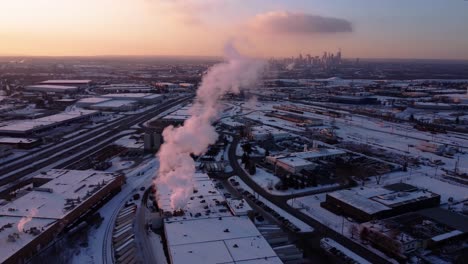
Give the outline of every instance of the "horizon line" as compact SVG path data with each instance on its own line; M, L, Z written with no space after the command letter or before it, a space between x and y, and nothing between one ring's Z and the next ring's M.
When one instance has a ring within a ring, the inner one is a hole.
M216 55L168 55L146 54L110 54L88 55L22 55L14 54L12 55L0 54L0 58L16 57L39 58L75 58L79 57L86 58L94 58L127 57L178 57L199 58L203 58L222 59L224 56ZM464 61L468 62L468 58L433 58L397 57L394 58L390 57L343 57L344 60L357 60L355 59L364 60L423 60L446 61ZM281 56L257 57L255 58L272 59L284 59L294 57L294 54L289 56Z

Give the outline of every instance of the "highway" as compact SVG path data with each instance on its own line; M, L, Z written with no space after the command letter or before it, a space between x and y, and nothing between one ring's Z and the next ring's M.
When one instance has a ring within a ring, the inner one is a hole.
M58 162L56 168L63 168L100 149L113 142L118 134L129 129L133 126L144 122L171 108L192 98L192 96L188 96L172 100L167 101L155 107L138 114L128 116L113 122L109 124L91 131L77 138L69 140L62 144L49 148L45 151L41 151L24 159L19 160L11 164L0 169L0 186L16 182L26 176L39 171L45 167ZM60 163L61 160L77 153L82 153L71 159Z
M263 197L295 217L313 227L317 231L313 234L323 237L329 237L358 254L372 263L390 263L387 259L380 256L359 244L335 231L324 224L306 215L300 211L288 205L284 199L284 198L271 194L258 185L241 167L237 161L236 148L239 142L239 138L234 138L230 146L228 153L229 160L235 174L239 176L250 188Z

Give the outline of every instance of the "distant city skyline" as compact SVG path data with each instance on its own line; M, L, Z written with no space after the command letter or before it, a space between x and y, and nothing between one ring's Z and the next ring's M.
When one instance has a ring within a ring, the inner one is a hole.
M279 0L254 0L248 1L222 0L98 0L67 1L59 0L17 0L0 2L2 13L0 17L0 56L89 56L112 55L201 56L220 56L225 42L234 39L239 48L250 55L264 57L286 57L309 54L319 56L325 51L335 52L341 47L344 58L391 58L428 59L468 59L468 1L417 0L409 2L383 0L378 2L359 0L355 1L337 0L332 1L302 0L283 1Z

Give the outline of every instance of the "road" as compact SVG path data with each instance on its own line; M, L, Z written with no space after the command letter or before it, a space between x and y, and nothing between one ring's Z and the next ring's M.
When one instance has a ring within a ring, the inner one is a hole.
M104 147L113 142L115 136L121 132L129 129L133 126L142 123L175 106L192 98L193 97L189 96L167 101L142 113L128 116L103 127L101 127L86 134L86 136L67 141L65 144L59 144L55 147L49 148L45 151L13 163L1 169L0 172L1 177L0 182L0 186L15 182L26 176L39 171L43 168L57 162L74 153L83 153L72 159L57 165L56 168L62 168L84 157L90 153Z
M313 227L316 231L315 235L318 235L322 237L329 237L358 254L372 263L390 263L387 259L369 250L363 246L344 236L320 222L306 215L300 211L288 205L282 197L271 194L255 183L251 178L241 167L237 161L236 150L239 140L238 138L234 138L230 146L228 154L230 162L235 174L237 174L250 188L263 197L295 217Z

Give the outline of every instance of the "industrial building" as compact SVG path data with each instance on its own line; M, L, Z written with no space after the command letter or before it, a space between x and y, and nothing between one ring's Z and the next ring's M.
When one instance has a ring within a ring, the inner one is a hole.
M405 183L398 183L380 187L373 188L369 187L358 187L353 189L336 191L327 194L325 202L321 203L321 206L337 214L349 216L358 221L363 222L392 216L423 208L428 208L440 205L440 195L434 193Z
M42 85L51 85L70 86L75 86L81 88L87 88L91 86L92 85L92 81L90 80L47 80L39 83Z
M79 91L79 88L76 86L53 85L46 84L41 84L37 85L30 85L25 87L26 92L27 91L34 92L55 93L75 93Z
M112 100L111 98L95 97L87 97L89 98L84 98L79 100L76 104L77 107L86 108L88 108L93 105L96 104Z
M308 151L292 153L283 155L279 155L271 156L266 157L266 161L271 164L288 172L294 174L299 172L303 170L309 170L313 169L318 165L313 161L333 159L342 156L346 154L346 152L338 149L319 148L315 148L315 149Z
M159 188L156 192L156 197L159 207L165 216L164 223L164 229L170 262L174 264L197 263L275 263L283 263L253 223L247 216L250 207L244 207L245 201L230 202L231 210L238 212L238 216L232 214L224 197L218 192L210 178L205 174L197 173L194 178L193 192L183 212L175 212L170 203L171 190Z
M81 218L119 191L125 180L123 174L102 172L89 170L85 171L61 170L50 170L34 177L32 190L24 195L5 204L0 207L0 248L0 263L25 263L34 255L44 248L66 229L69 225L74 225Z
M40 145L41 144L41 140L33 138L29 138L9 137L0 137L0 146L7 146L18 149L28 149L33 148Z
M99 111L87 110L76 110L74 111L70 111L35 119L29 120L16 121L4 126L0 127L0 133L7 135L29 135L67 124L72 122L76 122L93 117L99 115Z
M114 111L118 112L125 111L130 111L134 110L138 108L136 101L132 100L108 100L110 101L105 101L100 103L94 104L88 107L90 109L102 111Z
M131 83L127 84L126 83L122 84L114 84L102 85L97 88L99 91L107 93L111 92L112 93L145 93L156 90L154 88L148 85L142 84L135 84Z
M405 259L407 255L417 250L423 250L428 249L468 237L468 217L451 211L439 208L430 208L381 220L368 222L361 224L361 236L372 243L373 245L386 253L401 259Z
M144 93L116 93L112 94L106 94L101 97L108 98L109 98L117 100L132 100L137 102L146 104L159 103L163 101L164 97L162 94Z
M258 141L263 141L268 139L271 138L275 140L279 140L284 139L291 137L290 133L287 132L270 126L262 125L258 125L260 126L255 126L251 127L249 132L248 133L248 137L253 140Z
M269 113L265 114L265 116L278 118L284 120L292 122L297 124L301 126L319 126L323 125L323 121L322 119L314 118L309 117L295 114L285 113L271 112L273 113Z

